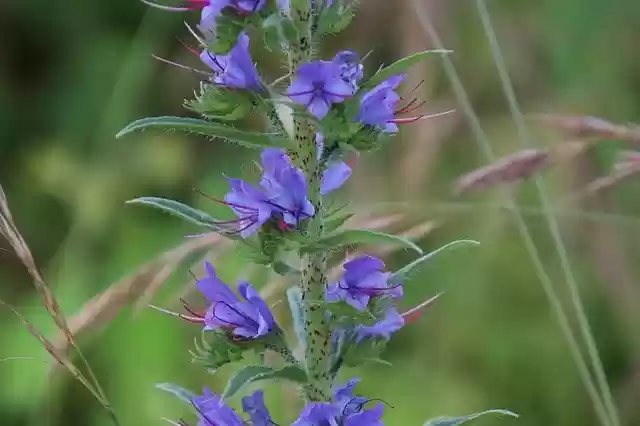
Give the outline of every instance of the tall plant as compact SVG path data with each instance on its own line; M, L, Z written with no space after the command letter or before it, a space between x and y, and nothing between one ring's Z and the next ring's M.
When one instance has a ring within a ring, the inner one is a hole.
M250 383L275 379L292 382L302 387L306 405L293 425L383 425L384 402L355 394L356 377L341 386L334 383L340 368L378 360L392 334L409 322L430 300L404 313L399 311L395 303L403 294L403 282L411 272L432 257L405 238L364 229L343 229L344 222L352 216L346 209L329 210L323 200L350 178L351 168L343 159L348 153L370 151L396 134L399 125L429 117L415 112L422 104L415 98L403 99L398 91L406 69L436 51L418 52L366 76L359 54L345 49L328 60L315 57L324 38L344 30L355 16L356 0L188 0L187 7L152 6L171 11L202 10L197 31L189 27L198 45L193 51L207 68L198 96L185 104L202 118L158 117L136 120L120 132L119 136L147 128L172 128L225 139L241 146L261 149L261 175L255 183L229 176L229 192L215 200L229 207L237 217L223 221L174 200L146 197L132 201L166 210L236 241L249 250L251 261L267 266L295 283L286 291L296 335L287 337L255 287L242 280L235 289L218 278L214 265L205 263L206 277L197 280L197 287L210 304L204 313L187 308L190 314L180 317L203 325L203 340L193 355L210 370L241 360L247 352L280 354L285 365L276 367L264 364L245 366L233 374L223 392L215 393L206 387L200 396L174 385L164 384L160 387L186 400L195 409L199 426L258 425L279 425L265 406L261 389L242 398L243 417L226 404L226 400L241 392ZM395 272L386 271L382 260L367 254L347 260L339 277L331 281L327 274L327 255L342 247L359 243L396 244L415 250L418 259ZM265 82L250 54L250 45L262 44L273 53L288 55L288 73L271 83ZM252 113L265 117L265 132L244 131L233 124ZM504 410L491 410L468 416L430 420L427 425L458 425L486 413L514 414ZM174 425L187 425L182 419Z

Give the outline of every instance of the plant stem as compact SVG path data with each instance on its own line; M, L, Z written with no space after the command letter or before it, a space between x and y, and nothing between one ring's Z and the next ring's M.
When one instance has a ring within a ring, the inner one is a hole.
M302 255L302 308L304 316L304 326L306 338L305 359L309 382L306 388L306 396L309 401L331 401L331 379L329 371L331 358L330 345L330 331L323 307L327 280L326 275L326 253L320 252ZM307 230L311 239L321 235L324 229L322 214L323 205L320 193L320 181L321 171L316 152L315 134L312 125L307 119L297 116L294 119L294 148L290 154L293 162L303 170L309 186L309 198L315 208L316 213ZM309 0L292 0L290 13L299 35L297 41L290 46L289 55L290 73L293 79L299 65L309 60L312 55L310 43L310 30L311 10Z

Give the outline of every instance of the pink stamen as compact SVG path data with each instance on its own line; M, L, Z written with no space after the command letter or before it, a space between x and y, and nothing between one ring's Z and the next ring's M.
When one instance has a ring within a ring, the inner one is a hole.
M413 308L401 314L404 319L406 325L407 324L417 321L421 317L424 312L424 309L433 304L443 293L438 293L433 297L425 301Z

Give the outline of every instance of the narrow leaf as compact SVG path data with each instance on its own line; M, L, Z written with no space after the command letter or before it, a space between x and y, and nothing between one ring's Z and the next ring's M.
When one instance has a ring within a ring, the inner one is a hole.
M305 345L304 314L302 308L302 293L300 288L298 286L289 288L286 292L292 318L293 322L294 330L300 344Z
M434 256L443 252L455 246L466 245L479 245L480 243L474 240L456 240L445 245L423 256L390 275L390 282L403 282L407 280L410 274L416 272L423 264Z
M234 395L245 386L256 381L274 379L284 379L299 383L303 383L307 381L306 371L297 366L293 365L289 365L279 369L273 369L268 367L252 365L254 366L247 366L237 372L231 377L223 394L223 399L227 399Z
M210 228L215 228L214 223L215 219L210 216L206 213L188 206L180 202L173 200L155 197L140 197L127 201L126 204L137 204L150 206L161 210L165 212L179 217L197 225L204 226Z
M137 120L129 124L118 133L115 137L120 138L133 132L150 128L156 128L168 130L180 130L207 136L222 138L248 148L253 148L276 147L282 148L287 146L288 141L282 137L277 135L243 131L227 125L219 123L215 123L200 119L192 118L164 116L165 117L150 117Z
M172 394L186 402L191 403L197 395L190 391L179 386L169 383L160 383L155 386L161 390Z
M504 415L513 417L518 418L519 416L515 413L508 410L500 409L493 409L465 416L459 417L442 417L427 421L423 426L457 426L464 423L475 419L481 416L488 414L493 414Z
M341 247L349 245L362 244L388 244L408 247L422 255L423 252L418 245L403 237L365 229L353 229L351 230L346 230L326 236L306 246L301 247L301 252L306 253Z
M407 57L401 59L388 66L381 69L362 86L362 89L369 89L394 75L402 73L412 66L421 61L431 54L444 54L451 53L451 50L441 49L434 49L432 50L428 50L416 53Z

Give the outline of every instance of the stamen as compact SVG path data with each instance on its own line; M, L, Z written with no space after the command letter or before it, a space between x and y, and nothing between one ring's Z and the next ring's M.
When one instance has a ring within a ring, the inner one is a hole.
M405 319L405 323L410 323L416 321L422 314L421 310L429 306L435 302L443 293L439 293L413 308L401 314L401 316Z
M199 57L200 56L200 52L195 48L194 47L189 45L179 38L176 39L191 53Z
M212 426L217 426L216 424L203 413L193 400L191 400L191 402L194 407L206 422Z
M150 307L166 314L178 317L189 322L194 323L204 323L204 318L198 317L193 317L181 314L174 312L158 307L154 305L147 305Z
M387 122L399 124L403 124L412 123L420 120L425 119L433 118L445 115L450 113L455 112L455 109L451 109L443 112L427 115L422 115L417 117L399 118L395 118Z

